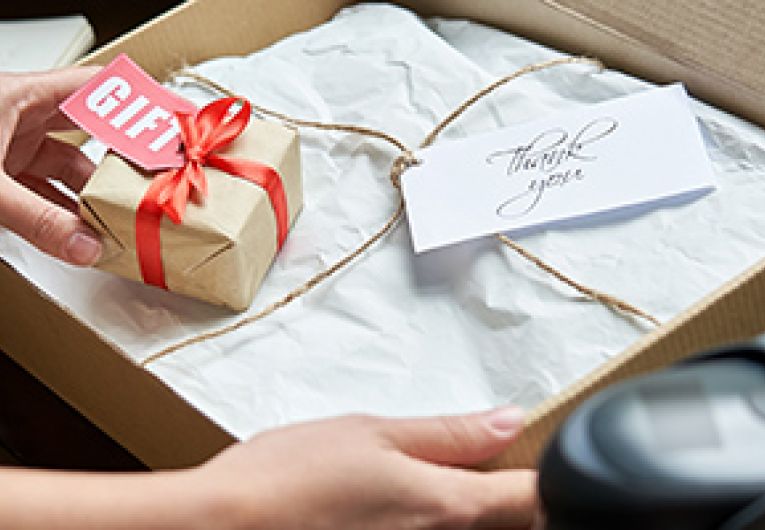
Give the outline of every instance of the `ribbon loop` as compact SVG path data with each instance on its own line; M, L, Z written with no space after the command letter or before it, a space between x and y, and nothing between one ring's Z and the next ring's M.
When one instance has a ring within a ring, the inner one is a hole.
M277 249L281 248L287 234L289 221L286 197L281 177L276 170L264 164L222 156L215 152L229 145L247 128L251 113L251 104L243 98L228 97L211 102L193 115L182 113L176 114L186 161L183 167L157 173L139 205L136 218L136 247L140 269L145 283L167 289L161 255L160 240L161 219L165 215L176 224L182 223L189 199L195 196L201 199L208 195L208 187L203 166L213 167L262 187L267 193L275 215L277 227ZM231 109L238 103L241 107L231 116Z

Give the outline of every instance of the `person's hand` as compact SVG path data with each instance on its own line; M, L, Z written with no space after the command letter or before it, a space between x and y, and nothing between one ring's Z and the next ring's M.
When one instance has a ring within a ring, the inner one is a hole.
M523 418L518 408L506 408L487 413L459 417L407 420L391 420L360 416L352 416L297 425L264 433L245 443L234 446L191 473L194 485L188 491L202 491L202 499L218 498L217 508L211 512L216 528L235 528L259 530L388 530L497 528L530 530L539 524L535 473L531 471L504 471L484 473L459 468L479 464L504 450L522 427Z
M62 70L30 74L0 74L0 225L12 230L44 252L75 265L93 265L100 255L103 247L98 237L78 216L75 202L49 183L49 179L56 180L76 193L80 191L95 167L77 148L45 136L49 132L73 129L73 125L58 109L58 105L96 72L97 68L70 68Z
M205 464L188 470L147 473L78 473L0 468L0 527L24 530L152 529L157 530L418 530L483 529L536 530L542 526L536 495L536 477L534 471L501 471L485 473L463 469L493 457L507 447L523 424L520 410L512 408L467 416L395 421L359 415L306 423L265 432L248 442L233 446Z

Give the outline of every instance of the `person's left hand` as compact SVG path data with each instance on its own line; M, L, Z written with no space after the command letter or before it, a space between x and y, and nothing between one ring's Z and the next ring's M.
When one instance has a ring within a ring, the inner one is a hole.
M297 424L261 433L250 441L232 446L202 466L178 474L188 502L203 508L196 521L210 520L208 527L260 530L465 530L472 529L539 530L543 525L536 490L536 474L533 470L473 471L468 468L500 454L510 445L524 425L522 411L513 406L470 415L409 419L389 419L357 415Z
M0 225L12 230L44 252L75 265L88 266L96 262L102 251L101 239L77 216L77 203L50 184L49 179L58 181L76 193L80 191L94 170L93 164L75 147L48 137L48 132L68 130L76 127L58 110L59 104L97 72L98 68L85 67L30 74L0 74Z

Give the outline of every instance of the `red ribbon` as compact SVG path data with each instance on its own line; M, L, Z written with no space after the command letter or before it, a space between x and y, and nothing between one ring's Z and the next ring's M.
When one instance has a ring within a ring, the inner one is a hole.
M177 114L186 161L183 167L162 172L155 177L139 205L136 216L136 250L142 277L145 283L167 289L161 253L160 228L163 215L167 215L176 225L182 222L189 198L194 194L199 198L204 198L208 192L204 166L214 167L232 175L249 181L263 188L269 197L275 215L277 228L277 248L281 248L288 232L288 213L286 197L280 175L272 167L253 161L223 157L214 152L229 144L243 132L250 119L251 107L248 101L235 98L223 98L207 105L194 115L186 114ZM241 102L241 107L230 119L226 119L232 106Z

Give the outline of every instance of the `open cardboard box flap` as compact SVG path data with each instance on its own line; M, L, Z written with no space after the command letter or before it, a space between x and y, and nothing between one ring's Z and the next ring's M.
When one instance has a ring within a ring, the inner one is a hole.
M757 60L765 37L760 30L765 19L765 6L754 2L736 4L682 0L668 3L662 0L531 0L466 2L458 0L412 0L401 2L424 16L460 17L490 24L568 52L600 57L607 65L656 82L684 81L694 96L765 125L765 106L755 96L765 85L765 62ZM183 400L156 377L129 361L107 340L78 323L77 319L45 296L1 261L0 280L5 295L0 308L0 348L148 465L157 468L189 466L201 462L234 440L230 435ZM759 309L765 301L765 261L733 279L690 309L650 334L582 380L540 405L531 415L528 427L519 441L489 466L516 467L534 466L547 438L577 403L599 389L622 378L657 369L698 350L727 341L745 339L765 329L765 314ZM103 64L124 51L159 80L173 69L223 55L244 55L295 32L305 30L331 18L337 10L353 2L340 0L284 1L197 0L182 5L92 54L83 62Z

